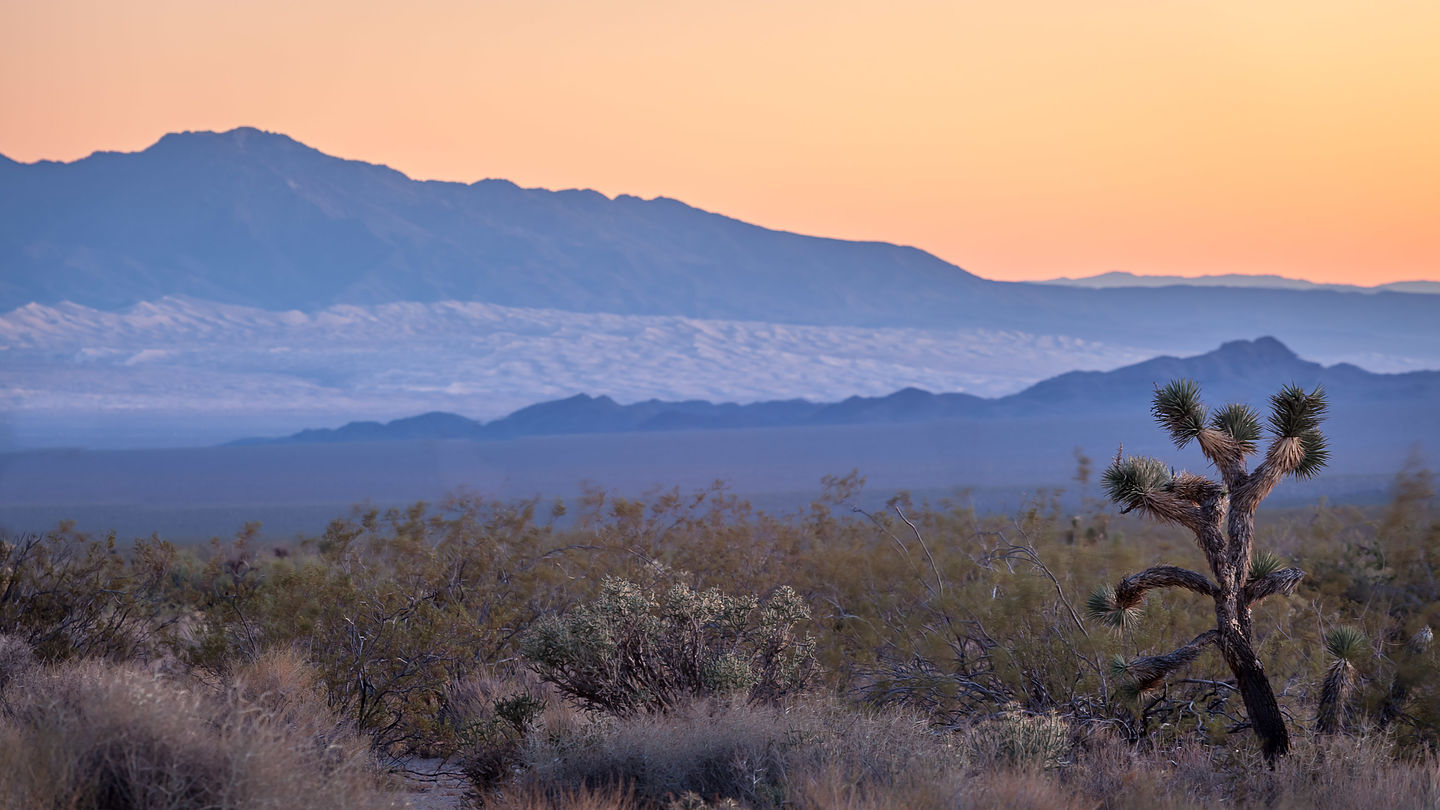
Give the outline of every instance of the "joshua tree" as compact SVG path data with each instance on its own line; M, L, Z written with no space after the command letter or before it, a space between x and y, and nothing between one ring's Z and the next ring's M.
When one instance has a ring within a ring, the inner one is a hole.
M1316 728L1320 733L1333 733L1341 730L1344 724L1346 710L1354 688L1356 673L1354 662L1363 653L1367 642L1363 633L1355 627L1341 626L1329 632L1325 638L1325 648L1333 659L1324 679L1317 713Z
M1155 458L1117 456L1102 477L1107 495L1127 512L1136 510L1162 521L1178 524L1193 532L1215 578L1171 565L1153 567L1093 592L1088 605L1091 614L1118 628L1134 620L1150 589L1176 587L1213 597L1218 625L1169 654L1138 658L1118 665L1140 690L1153 688L1172 672L1193 660L1210 644L1217 646L1236 679L1252 728L1261 740L1264 754L1271 759L1288 752L1290 737L1263 667L1255 653L1250 606L1269 595L1291 593L1305 573L1297 568L1281 568L1278 558L1264 553L1251 558L1256 509L1286 474L1309 479L1324 466L1329 455L1319 425L1327 410L1323 391L1287 386L1271 397L1268 425L1272 438L1261 462L1247 473L1245 457L1256 454L1262 431L1258 414L1247 405L1231 404L1210 414L1200 400L1198 386L1191 380L1177 380L1155 390L1151 412L1179 449L1194 440L1219 473L1220 482L1189 472L1176 473Z

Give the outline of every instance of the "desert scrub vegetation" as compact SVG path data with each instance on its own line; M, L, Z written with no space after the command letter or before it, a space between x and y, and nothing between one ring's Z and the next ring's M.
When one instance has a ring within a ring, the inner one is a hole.
M1297 733L1290 755L1269 764L1257 750L1192 742L1173 745L1134 744L1106 728L1070 729L1064 761L1045 761L1052 734L1044 732L1045 745L1015 747L1016 738L1030 738L1033 728L982 727L939 732L922 716L897 710L868 711L842 699L814 695L787 708L703 701L672 712L591 723L564 734L534 734L513 779L486 795L487 808L804 808L915 808L919 810L966 808L1085 808L1198 810L1218 806L1282 808L1371 808L1380 797L1393 808L1429 808L1440 800L1440 769L1433 756L1397 756L1393 740L1380 735L1321 737Z
M797 633L795 625L811 618L803 601L789 585L776 588L763 602L753 596L728 594L715 587L697 591L684 581L685 575L656 562L647 567L640 582L614 577L603 578L597 599L572 608L566 615L542 617L523 638L519 651L540 678L588 708L623 716L640 711L666 711L699 697L739 695L750 701L775 701L803 689L816 672L814 637Z
M1366 508L1328 505L1257 513L1248 581L1304 565L1289 597L1253 602L1252 640L1289 733L1291 754L1268 766L1235 677L1219 656L1195 656L1148 689L1125 689L1147 655L1215 628L1215 615L1177 598L1136 601L1118 631L1086 610L1087 593L1161 560L1191 570L1208 562L1185 528L1108 511L1086 488L1083 509L1066 511L1052 491L1008 515L978 515L963 496L920 503L905 493L871 497L858 474L827 478L814 505L785 515L759 512L721 487L624 499L597 489L569 506L468 496L396 510L359 509L316 536L270 547L254 525L204 548L88 535L69 525L41 536L0 536L0 746L5 807L332 806L380 806L405 800L392 775L424 755L471 782L474 802L489 807L1298 807L1437 806L1440 682L1432 628L1440 618L1440 520L1431 473L1414 464L1399 473L1390 504ZM95 799L113 783L141 798L122 806ZM293 767L262 778L277 761Z
M274 659L250 666L230 689L215 689L193 679L160 676L137 664L73 660L47 668L31 663L9 677L0 696L0 805L9 808L385 808L402 806L398 799L382 790L366 741L336 722L318 695L294 693L308 690L305 684L292 684L293 690L254 692L244 688L255 680L290 679L294 673L273 673Z

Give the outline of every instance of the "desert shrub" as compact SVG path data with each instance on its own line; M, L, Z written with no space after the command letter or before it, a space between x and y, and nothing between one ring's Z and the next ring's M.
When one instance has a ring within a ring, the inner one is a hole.
M583 789L627 789L645 807L724 807L727 800L758 809L792 806L803 791L840 781L874 793L904 785L938 781L954 788L962 774L962 751L946 735L930 732L923 719L903 712L873 713L855 710L830 699L808 698L786 708L727 702L694 701L663 714L638 714L623 718L601 718L569 735L534 734L526 751L528 767L508 791L537 792L560 795Z
M831 699L812 697L786 708L698 702L665 714L605 717L567 734L533 732L525 751L527 769L484 799L487 807L561 808L575 795L664 810L679 807L830 808L1089 808L1187 810L1221 806L1335 810L1373 807L1378 800L1393 808L1432 808L1440 797L1440 763L1433 754L1396 758L1394 739L1385 735L1322 737L1297 735L1291 757L1272 765L1248 746L1214 746L1193 737L1173 745L1134 744L1102 727L1094 727L1074 744L1046 717L1026 718L1044 731L934 730L923 717L901 710L872 711ZM1005 750L1060 754L1065 763L1046 769L1038 759L1011 760ZM1045 742L1019 743L1016 736Z
M465 691L518 657L522 639L545 625L592 682L631 683L614 692L628 723L646 707L687 704L691 696L731 692L765 702L804 682L865 701L865 711L922 718L975 762L1005 758L969 746L967 728L1015 703L1030 718L1056 713L1082 737L1110 728L1137 751L1162 749L1247 775L1249 764L1222 758L1244 718L1223 663L1209 655L1163 689L1128 696L1108 663L1160 652L1165 639L1194 637L1212 618L1181 599L1147 601L1140 626L1121 632L1077 618L1077 595L1154 557L1190 568L1204 561L1184 532L1098 511L1094 500L1077 516L1062 515L1049 493L1012 515L977 515L962 496L921 503L902 493L867 515L851 509L868 502L853 475L830 479L818 503L795 513L763 514L718 487L690 495L662 491L639 501L590 492L570 525L536 519L537 502L462 498L437 506L356 513L280 555L260 551L254 527L208 549L177 549L154 539L130 546L66 529L40 538L5 537L0 568L0 632L19 640L11 672L75 657L132 658L194 678L246 705L277 701L273 713L337 713L344 723L310 736L358 731L390 755L459 753L461 763L491 757L489 786L512 781L537 736L577 742L586 719L578 705L508 672L477 696ZM1383 729L1403 757L1434 744L1440 723L1440 649L1426 632L1440 617L1436 504L1429 475L1410 469L1399 478L1394 503L1376 507L1320 505L1261 516L1256 543L1275 550L1280 567L1301 559L1316 561L1296 600L1268 600L1255 606L1256 641L1280 690L1279 704L1308 734L1328 673L1323 630L1348 623L1364 631L1375 654L1354 663L1350 735ZM590 614L589 624L637 640L638 661L663 662L666 647L697 652L653 676L602 667L605 634L571 634L574 622L607 595L608 577L634 584L642 593L638 605ZM814 617L797 619L772 639L806 655L755 656L765 599L746 611L747 642L726 628L726 616L746 593L794 596ZM821 764L786 782L789 796L800 805L883 806L895 786L851 791L835 768ZM501 703L515 694L556 698L523 730L524 706ZM931 806L929 791L951 778L926 777L904 792L906 805ZM1088 766L1074 748L1061 776ZM1030 783L1012 774L1005 783L1019 797ZM655 578L656 563L693 573ZM674 620L687 612L714 617L688 625ZM791 769L797 755L823 747L787 748Z
M457 763L470 784L480 791L487 791L522 768L523 759L522 750L529 734L541 724L547 705L544 699L524 691L510 692L500 697L484 698L462 684L453 689L447 711L457 728Z
M977 722L967 731L966 741L974 757L982 761L996 762L1014 767L1035 767L1043 769L1053 769L1069 763L1072 733L1068 723L1053 712L1038 714L1027 713L1013 702L997 715Z
M15 636L0 634L0 693L11 680L26 673L37 665L37 661L29 645L23 640Z
M368 511L331 523L324 535L283 556L254 555L244 534L229 546L215 545L209 562L195 575L188 599L198 604L202 620L188 653L193 664L224 673L275 645L304 650L333 709L367 735L379 749L397 758L411 754L446 755L460 743L461 727L443 719L452 686L476 669L513 654L516 634L542 612L570 603L567 574L585 570L585 558L576 562L568 549L555 547L552 531L534 520L535 502L500 503L466 496L434 509L420 503L406 510ZM565 561L574 564L569 572L556 567Z
M1120 708L1111 699L1103 661L1117 649L1116 639L1105 633L1093 633L1080 620L1071 599L1078 573L1105 564L1123 564L1128 555L1116 548L1096 549L1054 543L1054 523L1004 524L958 514L946 515L927 510L907 514L914 527L875 516L876 530L892 542L872 552L879 561L862 591L832 596L849 620L837 629L870 652L856 651L854 668L856 685L863 699L876 706L900 706L923 712L939 726L962 727L975 718L1004 713L1012 703L1034 714L1055 710L1077 720L1110 719ZM855 574L837 573L837 583L855 580Z
M697 697L742 694L753 700L775 701L804 687L815 673L814 638L798 634L794 625L810 618L808 608L793 589L782 585L762 602L753 596L733 596L714 588L697 591L682 581L684 575L653 565L641 584L612 576L603 580L598 597L562 616L542 618L525 636L520 649L535 672L566 695L594 709L622 716L641 711L666 711Z
M163 625L163 598L159 597L158 577L174 547L157 541L137 542L129 560L118 551L114 534L98 539L74 532L72 526L64 525L56 532L11 536L0 532L0 632L23 639L37 657L51 662L78 656L100 656L123 659L153 654L158 640L157 630Z
M237 692L216 695L199 684L165 680L133 665L114 665L90 661L34 669L8 685L0 702L0 759L7 764L0 778L0 806L18 807L113 808L356 808L401 806L377 788L367 747L352 735L335 733L335 722L327 713L303 715L293 711L276 712L262 700L250 701Z
M1316 693L1320 700L1343 684L1347 695L1354 688L1354 724L1391 730L1404 748L1433 747L1440 739L1440 648L1433 643L1434 629L1440 626L1440 523L1434 476L1413 458L1395 478L1392 501L1374 513L1340 508L1317 510L1303 530L1315 537L1319 561L1317 574L1304 588L1338 606L1336 623L1356 624L1356 630L1374 640L1376 649L1337 665L1334 651L1320 659L1327 667ZM1320 715L1327 728L1336 727L1338 718L1329 709Z

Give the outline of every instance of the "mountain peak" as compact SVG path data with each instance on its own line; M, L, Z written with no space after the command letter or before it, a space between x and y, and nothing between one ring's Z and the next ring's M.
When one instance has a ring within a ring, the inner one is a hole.
M1299 355L1273 336L1263 336L1252 341L1240 340L1225 342L1214 352L1217 356L1263 362L1279 362L1300 360Z
M168 133L145 151L162 154L212 150L218 147L243 153L252 153L276 150L312 152L319 154L318 151L284 134L247 126L243 126L225 131L198 130Z
M983 305L970 299L979 279L936 257L893 245L821 239L763 228L667 199L611 198L597 191L525 189L501 181L473 184L417 181L383 165L326 154L283 134L248 126L224 130L169 133L140 153L102 152L72 163L14 167L2 165L0 265L9 271L0 287L0 309L67 299L112 310L174 294L266 309L316 311L336 304L455 300L583 312L818 324L950 323Z

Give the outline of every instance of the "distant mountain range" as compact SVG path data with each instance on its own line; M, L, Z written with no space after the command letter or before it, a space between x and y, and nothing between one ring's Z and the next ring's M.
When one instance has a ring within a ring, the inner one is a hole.
M659 400L643 424L713 424L836 419L849 408L928 408L940 413L1005 406L905 393L897 402L836 403L848 394L875 397L907 387L996 398L1074 368L1110 369L1158 355L1190 356L1241 336L1271 334L1309 359L1392 372L1440 368L1440 296L1410 293L1194 286L1090 288L988 281L916 248L811 237L768 229L665 199L521 188L507 181L419 182L387 167L332 157L283 135L246 129L169 134L141 153L99 152L75 162L0 163L0 449L69 446L117 448L204 446L242 435L283 435L306 425L339 424L362 413L385 419L427 411L461 412L490 420L528 404L587 392L597 420L631 425L632 411L602 417L608 403ZM833 405L811 413L763 403L798 399ZM673 402L749 402L750 411Z
M1440 358L1440 298L1396 293L1358 296L1322 291L1178 287L1098 290L984 280L917 248L804 236L759 227L665 198L607 197L593 191L524 189L502 179L465 183L415 181L387 167L329 156L283 135L245 128L167 135L141 153L99 152L73 163L0 161L0 312L33 303L54 307L66 302L109 311L175 296L276 311L316 312L336 305L455 301L580 312L839 326L997 329L1195 352L1240 335L1268 333L1327 357L1348 350Z
M1366 287L1346 284L1325 284L1275 275L1220 274L1191 277L1156 275L1141 275L1120 271L1079 278L1063 277L1040 282L1046 284L1097 289L1106 289L1126 287L1140 287L1151 288L1177 286L1256 288L1302 290L1325 290L1352 293L1370 294L1386 292L1421 294L1440 294L1440 282L1426 281L1404 281Z
M1390 406L1440 402L1440 370L1380 375L1349 364L1326 366L1303 360L1273 337L1230 342L1207 354L1185 358L1161 357L1107 372L1071 372L1048 379L1011 396L988 399L964 394L929 392L910 387L882 397L852 397L835 403L815 403L800 399L743 405L702 401L664 402L656 399L622 406L609 397L580 395L530 406L487 424L450 413L434 412L388 422L353 422L336 429L310 429L279 439L244 439L234 445L409 441L427 439L503 440L520 437L672 430L698 430L922 422L952 420L1079 418L1142 409L1155 385L1181 377L1198 381L1211 405L1248 401L1263 411L1266 398L1284 384L1324 385L1336 410L1357 410L1377 401Z

